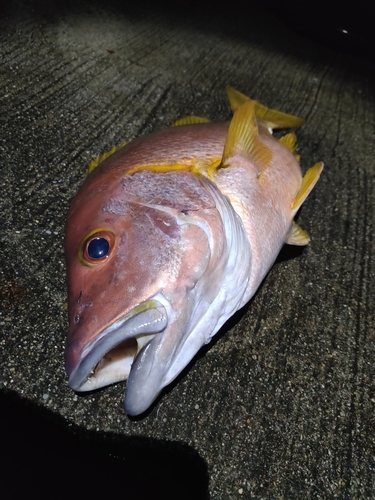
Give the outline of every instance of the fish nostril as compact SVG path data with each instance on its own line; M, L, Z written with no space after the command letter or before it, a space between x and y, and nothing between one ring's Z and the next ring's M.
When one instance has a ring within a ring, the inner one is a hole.
M80 316L81 315L77 314L74 319L75 319L75 323L78 324L80 320Z

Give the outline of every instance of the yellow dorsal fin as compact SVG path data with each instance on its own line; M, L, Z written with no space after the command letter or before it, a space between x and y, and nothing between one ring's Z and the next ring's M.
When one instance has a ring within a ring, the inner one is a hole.
M305 119L297 116L287 114L267 107L257 103L255 111L257 119L261 120L266 123L267 128L275 129L280 128L289 128L301 126L305 121Z
M126 141L121 144L122 145L112 147L110 150L104 153L98 157L92 160L86 170L86 175L87 175L93 171L97 166L114 153L122 147L126 145L127 143Z
M230 106L234 114L238 108L245 102L250 98L230 86L226 86L226 91Z
M319 162L309 169L308 170L302 180L301 186L295 198L294 202L292 206L292 211L297 211L302 204L305 200L315 185L319 178L321 172L323 168L323 162Z
M286 241L287 244L301 246L307 245L309 243L310 239L308 235L297 223L293 222L291 230Z
M238 108L234 115L230 124L223 153L222 166L224 167L228 166L228 160L236 154L246 156L250 156L252 160L257 163L261 171L265 169L269 164L272 158L272 154L268 147L261 142L259 138L258 127L255 115L255 111L256 101L251 100L247 100Z
M272 129L279 128L288 128L297 127L303 124L305 121L304 119L296 116L287 114L267 107L257 102L255 109L256 118L265 122L265 126ZM250 98L228 85L226 89L227 96L232 110L234 112L245 102L250 99Z
M296 153L296 145L297 147L296 139L296 135L293 133L288 133L279 139L278 142L288 149L294 156L299 163L300 159L300 155Z
M206 118L193 115L189 116L187 116L179 119L172 123L172 126L190 125L195 124L204 123L208 123L211 121L210 120Z

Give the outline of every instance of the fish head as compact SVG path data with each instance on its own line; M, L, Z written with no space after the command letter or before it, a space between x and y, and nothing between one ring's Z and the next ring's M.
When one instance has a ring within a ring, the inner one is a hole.
M155 173L147 170L124 176L104 170L90 175L75 198L67 218L65 242L68 282L69 329L65 357L70 387L77 391L93 390L106 385L128 379L125 404L128 414L140 414L146 410L165 386L174 379L208 340L220 320L207 313L220 290L227 257L227 249L223 219L206 181L188 172Z

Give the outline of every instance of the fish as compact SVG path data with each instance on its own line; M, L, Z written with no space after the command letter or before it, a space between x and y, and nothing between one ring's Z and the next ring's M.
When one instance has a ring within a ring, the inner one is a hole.
M88 174L70 207L65 228L65 250L67 271L69 328L65 352L65 365L70 387L75 391L90 391L126 380L125 410L130 417L146 413L161 393L182 371L204 345L208 343L230 317L250 300L272 266L284 244L305 245L310 241L308 234L295 223L294 217L319 178L324 163L318 162L302 176L294 131L276 140L272 133L274 129L299 127L305 119L266 107L229 86L226 93L234 116L227 122L216 123L198 115L178 119L171 127L138 138L114 148L91 163Z

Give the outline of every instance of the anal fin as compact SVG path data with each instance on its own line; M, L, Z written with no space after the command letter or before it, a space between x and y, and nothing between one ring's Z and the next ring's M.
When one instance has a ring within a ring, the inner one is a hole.
M292 211L296 212L305 200L315 185L318 180L323 169L323 162L319 162L309 169L307 171L304 177L303 177L301 186L296 196L292 206Z

